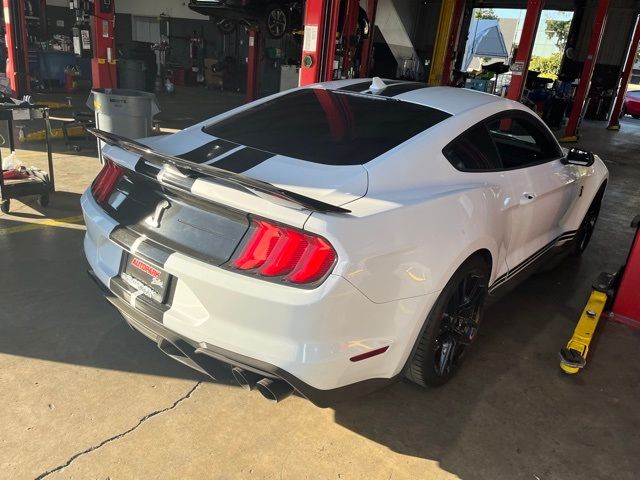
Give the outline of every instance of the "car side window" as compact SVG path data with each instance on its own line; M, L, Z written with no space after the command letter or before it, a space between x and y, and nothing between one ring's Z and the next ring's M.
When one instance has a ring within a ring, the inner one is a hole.
M443 153L445 156L456 169L463 171L484 171L501 169L502 165L497 151L487 129L483 123L472 128L461 135L443 149Z
M510 116L506 115L488 122L487 127L499 153L504 169L524 167L560 157L561 153L555 141L549 137L548 133L535 124L534 120L519 116Z

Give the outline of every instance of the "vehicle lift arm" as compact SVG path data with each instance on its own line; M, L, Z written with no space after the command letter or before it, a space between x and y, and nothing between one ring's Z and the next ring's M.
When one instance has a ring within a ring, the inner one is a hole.
M609 319L640 330L640 274L640 214L631 222L631 227L635 229L635 236L626 263L616 275L605 273L600 274L571 338L565 347L560 352L560 366L563 371L573 375L585 367L590 345L602 314ZM610 311L604 310L611 304Z

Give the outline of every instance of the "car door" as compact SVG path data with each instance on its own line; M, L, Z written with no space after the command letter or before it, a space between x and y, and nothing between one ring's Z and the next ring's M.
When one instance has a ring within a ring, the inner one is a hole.
M563 151L546 127L534 116L525 112L513 111L499 115L487 122L487 127L499 153L502 164L502 182L509 194L505 207L510 217L506 259L510 274L516 272L539 257L563 234L562 227L564 220L578 196L577 192L579 176L562 162Z

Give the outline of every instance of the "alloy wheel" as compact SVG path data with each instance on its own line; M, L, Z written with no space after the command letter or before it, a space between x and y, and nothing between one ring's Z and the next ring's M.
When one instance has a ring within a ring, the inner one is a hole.
M473 341L478 330L480 314L485 288L485 280L478 273L470 272L467 276L463 277L452 293L443 313L438 333L434 345L434 368L437 376L447 376L461 359L466 349Z
M580 228L580 237L578 241L578 248L581 252L585 250L593 234L598 217L598 208L591 208L587 213L584 218L582 224Z
M279 38L283 36L286 30L287 26L287 17L285 12L280 8L273 8L269 13L267 19L267 27L270 35L275 38Z

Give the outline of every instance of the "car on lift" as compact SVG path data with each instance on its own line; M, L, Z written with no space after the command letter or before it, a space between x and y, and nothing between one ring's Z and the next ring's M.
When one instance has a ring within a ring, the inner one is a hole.
M191 0L188 5L190 9L210 17L215 21L222 33L229 34L235 30L238 23L251 27L264 23L265 29L269 36L276 39L283 37L285 33L302 29L302 1L288 1L284 0L268 2L259 0Z
M627 91L625 97L621 115L631 115L635 119L640 119L640 90L633 91Z
M490 94L448 87L427 87L424 83L375 80L343 80L289 90L252 102L171 135L135 140L96 130L91 131L105 143L103 169L81 199L86 226L84 247L92 275L129 324L153 340L165 354L215 378L233 375L242 387L256 389L275 402L295 391L323 407L342 397L371 391L405 376L421 386L443 385L454 375L477 336L485 299L537 267L548 253L582 255L594 231L608 176L604 163L595 154L575 149L563 150L545 124L524 105Z

